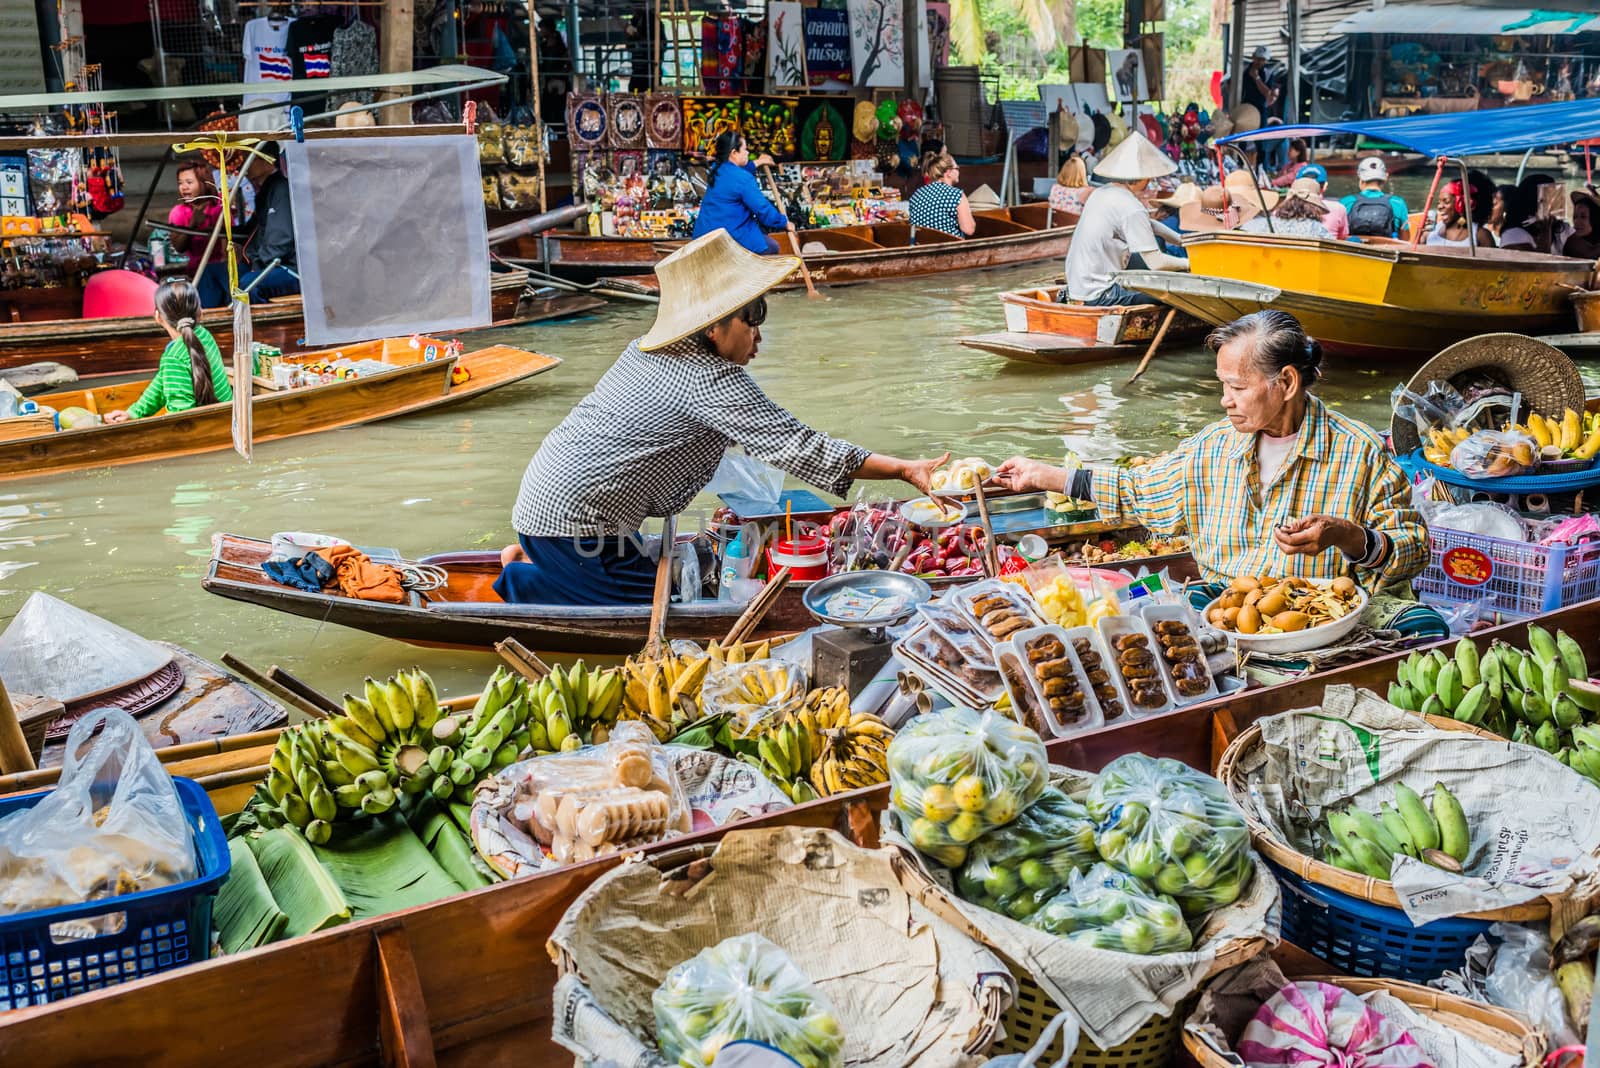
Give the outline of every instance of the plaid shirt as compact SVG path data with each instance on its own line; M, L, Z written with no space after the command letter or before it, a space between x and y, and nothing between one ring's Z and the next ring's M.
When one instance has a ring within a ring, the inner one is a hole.
M597 536L637 531L645 518L678 515L709 482L730 442L741 445L753 456L842 498L870 451L814 431L767 397L744 367L725 360L692 339L646 353L632 341L595 387L544 440L527 467L512 515L518 533L535 537Z
M1408 480L1387 455L1381 438L1370 428L1330 410L1312 396L1294 448L1273 485L1261 490L1255 435L1235 432L1226 418L1205 428L1158 462L1131 470L1097 468L1092 471L1093 496L1103 516L1122 515L1163 534L1186 528L1194 538L1193 551L1204 577L1214 581L1254 575L1332 577L1360 570L1334 547L1315 556L1283 554L1272 535L1276 525L1317 514L1348 518L1386 538L1390 549L1364 577L1381 586L1411 579L1429 562L1427 530L1411 503Z

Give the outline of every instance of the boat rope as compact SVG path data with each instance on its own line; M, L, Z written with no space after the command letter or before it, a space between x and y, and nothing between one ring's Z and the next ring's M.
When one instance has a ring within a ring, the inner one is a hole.
M402 560L388 565L399 572L402 586L407 589L419 592L426 592L442 588L447 585L448 574L443 567Z

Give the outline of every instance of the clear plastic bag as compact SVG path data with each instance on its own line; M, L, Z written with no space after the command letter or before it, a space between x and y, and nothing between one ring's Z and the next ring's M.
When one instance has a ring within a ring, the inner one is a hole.
M1070 878L1068 887L1044 903L1027 921L1032 926L1053 935L1098 948L1143 955L1183 952L1193 947L1193 937L1179 905L1169 896L1153 891L1139 879L1101 863Z
M784 951L763 936L752 933L726 939L673 967L652 997L659 1051L669 1062L688 1068L710 1068L726 1044L744 1040L772 1045L806 1068L842 1068L844 1036L834 1009Z
M1476 479L1509 477L1524 474L1533 470L1539 459L1539 448L1530 436L1512 431L1479 430L1471 434L1464 440L1455 445L1450 454L1451 466L1465 476Z
M1036 733L1001 715L957 706L915 718L899 732L889 746L888 757L892 789L890 803L906 824L906 833L915 848L946 867L958 867L967 859L967 848L985 832L1009 824L1040 796L1047 784L1048 766L1044 745Z
M1023 921L1068 884L1072 875L1096 865L1095 826L1084 807L1051 786L1011 824L988 832L970 846L966 862L955 875L955 888L965 900Z
M172 780L132 716L118 708L101 708L82 717L69 732L59 784L36 804L0 820L0 913L16 913L69 905L162 887L195 878L197 869L191 830Z
M1190 916L1233 902L1243 892L1253 872L1248 832L1243 817L1218 781L1178 761L1134 753L1116 759L1099 774L1086 799L1086 808L1099 827L1097 843L1100 854L1115 867L1150 882L1156 891L1173 896Z
M781 494L784 480L784 472L736 448L728 448L724 454L704 491L725 498L732 498L753 504L769 506L777 502Z
M806 672L801 666L774 659L764 659L716 667L707 673L701 692L702 709L709 715L729 715L730 729L735 737L746 737L761 724L799 709L808 690Z

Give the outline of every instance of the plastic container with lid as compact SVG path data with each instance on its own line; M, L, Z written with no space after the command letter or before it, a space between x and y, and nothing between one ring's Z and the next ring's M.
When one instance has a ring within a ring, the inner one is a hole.
M774 574L781 568L789 567L792 580L805 581L822 579L828 576L828 556L826 539L818 535L801 535L788 539L778 538L767 552L769 575Z
M1104 721L1096 696L1064 630L1053 625L1020 631L1014 639L996 646L995 655L1002 680L1011 696L1016 718L1044 737L1066 738L1099 727ZM1058 686L1081 695L1084 710L1075 719L1069 720L1050 707L1046 686ZM1055 679L1039 674L1046 664L1054 664ZM1061 656L1045 656L1042 647L1052 649L1057 646L1061 649Z

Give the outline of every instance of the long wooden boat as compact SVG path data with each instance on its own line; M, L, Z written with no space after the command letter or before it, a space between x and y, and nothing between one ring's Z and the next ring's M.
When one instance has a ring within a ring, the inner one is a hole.
M288 356L288 362L308 364L343 356L353 360L381 359L395 368L354 379L278 391L259 380L246 384L252 390L253 441L261 443L395 417L464 401L553 368L560 359L499 344L458 356L445 354L442 341L412 349L408 339L389 339ZM232 447L232 403L219 403L176 413L164 413L147 418L61 431L45 428L0 442L0 481L226 450ZM46 394L33 399L56 410L79 406L99 415L126 408L144 392L147 380L89 389ZM459 365L471 376L465 383L453 384L452 373ZM438 358L426 357L430 348Z
M65 364L83 377L153 370L169 337L150 315L96 319L61 318L0 324L0 370L45 360ZM604 305L604 300L581 294L539 295L520 303L529 281L525 271L494 273L491 282L492 327L499 328L579 314ZM288 351L304 347L304 324L301 297L296 294L252 306L252 338ZM201 322L213 335L224 352L230 348L233 321L227 308L204 311Z
M1458 340L1490 332L1553 334L1572 329L1571 291L1583 288L1594 267L1589 261L1526 252L1421 246L1385 239L1346 242L1230 231L1185 236L1192 273L1125 272L1119 280L1209 323L1220 324L1269 307L1291 313L1328 349L1354 356L1429 355Z
M1155 337L1170 308L1160 304L1104 307L1058 302L1064 286L1004 292L1000 295L1006 331L958 338L962 345L1031 364L1066 365L1142 354ZM1163 337L1165 343L1182 343L1203 335L1208 325L1180 311Z
M1065 257L1077 216L1052 211L1047 204L1038 203L1009 208L975 210L976 229L973 237L962 239L920 227L912 245L910 225L902 222L803 230L797 234L802 247L821 244L827 251L805 253L804 258L815 284L841 285L946 272L992 268ZM608 287L653 294L659 292L653 272L654 263L680 246L683 242L654 242L644 239L596 238L552 235L551 247L568 259L558 260L553 250L550 270L571 276L606 277ZM612 270L603 258L613 255L628 261ZM804 283L796 274L782 288L798 288ZM628 242L622 251L614 251L609 243Z
M550 1041L556 971L544 946L563 913L587 886L623 860L607 857L500 884L47 1005L0 1015L0 1058L39 1068L141 1060L176 1068L206 1068L219 1062L296 1066L377 1064L549 1068L571 1065L571 1055ZM1051 762L1094 772L1129 751L1168 757L1211 769L1238 732L1267 715L1320 703L1324 686L1342 683L1381 689L1394 675L1395 654L1296 682L1248 692L1048 744ZM648 847L647 856L719 839L731 830L782 824L834 828L862 846L874 847L889 788L880 785ZM222 812L236 810L264 774L275 736L266 733L258 747L188 758L171 766L201 779ZM1599 656L1600 600L1552 613L1539 621L1579 637L1591 657ZM1481 650L1494 637L1525 648L1526 627L1521 623L1473 636ZM0 792L39 787L36 778L0 780ZM180 1025L193 1018L217 1023L203 1030ZM1329 971L1290 949L1286 957ZM241 1012L240 991L249 991L249 1008Z

